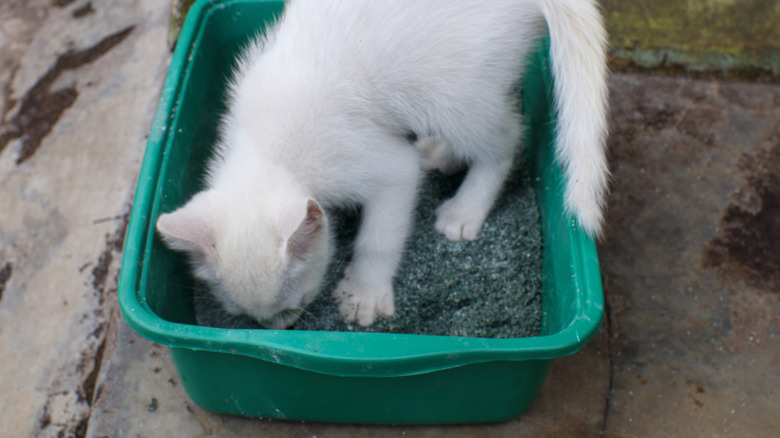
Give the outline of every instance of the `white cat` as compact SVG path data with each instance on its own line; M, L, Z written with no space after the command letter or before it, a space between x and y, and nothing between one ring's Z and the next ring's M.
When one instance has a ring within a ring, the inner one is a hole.
M230 88L229 109L221 124L218 152L210 164L207 188L174 213L161 215L156 226L170 247L189 253L196 277L205 280L230 313L247 313L269 328L289 327L318 292L332 251L327 209L361 205L363 216L352 260L333 294L345 319L365 326L394 313L393 280L408 235L422 166L448 172L468 165L468 174L455 196L438 207L436 229L451 240L475 239L510 169L521 135L521 115L510 91L523 70L523 61L548 23L558 117L557 156L566 174L565 205L589 234L599 235L608 172L604 149L606 131L605 34L597 7L592 0L291 0L276 27L245 50ZM409 142L410 132L418 138L415 148Z

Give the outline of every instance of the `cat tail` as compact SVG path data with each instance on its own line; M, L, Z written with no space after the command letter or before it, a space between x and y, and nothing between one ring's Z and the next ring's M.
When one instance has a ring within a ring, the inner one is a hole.
M555 108L558 118L556 137L556 157L563 166L566 179L564 196L565 209L576 217L581 227L592 237L599 237L601 233L609 173L606 158L605 144L608 128L607 124L608 99L606 57L606 34L598 6L594 0L540 0L540 9L547 23L550 35L550 53L554 83Z

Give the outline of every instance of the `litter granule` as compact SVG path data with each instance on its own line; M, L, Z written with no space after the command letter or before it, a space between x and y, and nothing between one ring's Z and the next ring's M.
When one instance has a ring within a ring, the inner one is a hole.
M410 237L394 284L396 308L394 317L380 318L371 326L366 328L343 321L330 294L338 281L351 256L351 247L360 219L359 212L337 211L330 216L336 236L337 247L335 260L329 269L322 292L291 329L298 330L357 331L497 338L510 338L536 336L540 328L541 304L541 270L542 244L539 215L532 183L526 167L523 153L518 153L517 164L481 231L476 241L451 242L434 230L435 208L454 194L463 178L463 174L447 177L431 171L422 183L413 231ZM195 301L197 322L202 325L230 328L261 328L249 316L228 316L214 300L200 295Z

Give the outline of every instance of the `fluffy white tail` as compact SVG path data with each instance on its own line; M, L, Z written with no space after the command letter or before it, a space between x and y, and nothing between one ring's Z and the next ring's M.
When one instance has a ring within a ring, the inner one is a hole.
M608 92L606 82L607 73L605 56L606 36L597 4L592 0L540 0L541 10L549 27L551 46L551 59L554 82L555 107L558 115L556 157L564 167L566 179L565 192L565 205L568 211L574 214L585 231L592 236L600 236L607 188L608 171L605 152L605 143L607 131L607 106Z

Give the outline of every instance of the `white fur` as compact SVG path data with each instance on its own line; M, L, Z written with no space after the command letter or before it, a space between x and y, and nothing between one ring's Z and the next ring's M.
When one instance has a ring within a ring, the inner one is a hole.
M559 115L557 156L567 172L566 205L590 234L599 233L607 173L604 155L606 104L604 33L596 6L589 0L292 0L275 30L246 49L232 84L229 111L222 122L219 152L210 166L209 187L181 209L160 218L157 226L171 247L190 253L197 276L209 282L230 312L246 312L271 327L289 325L319 289L331 251L328 224L322 209L362 204L363 218L352 261L333 294L345 319L365 325L394 312L392 283L409 231L422 166L449 172L468 165L467 177L455 196L438 207L436 228L452 240L475 239L507 175L521 136L521 119L510 91L523 69L522 61L543 29L545 20L550 24L556 103ZM418 135L417 149L405 139L410 131Z

